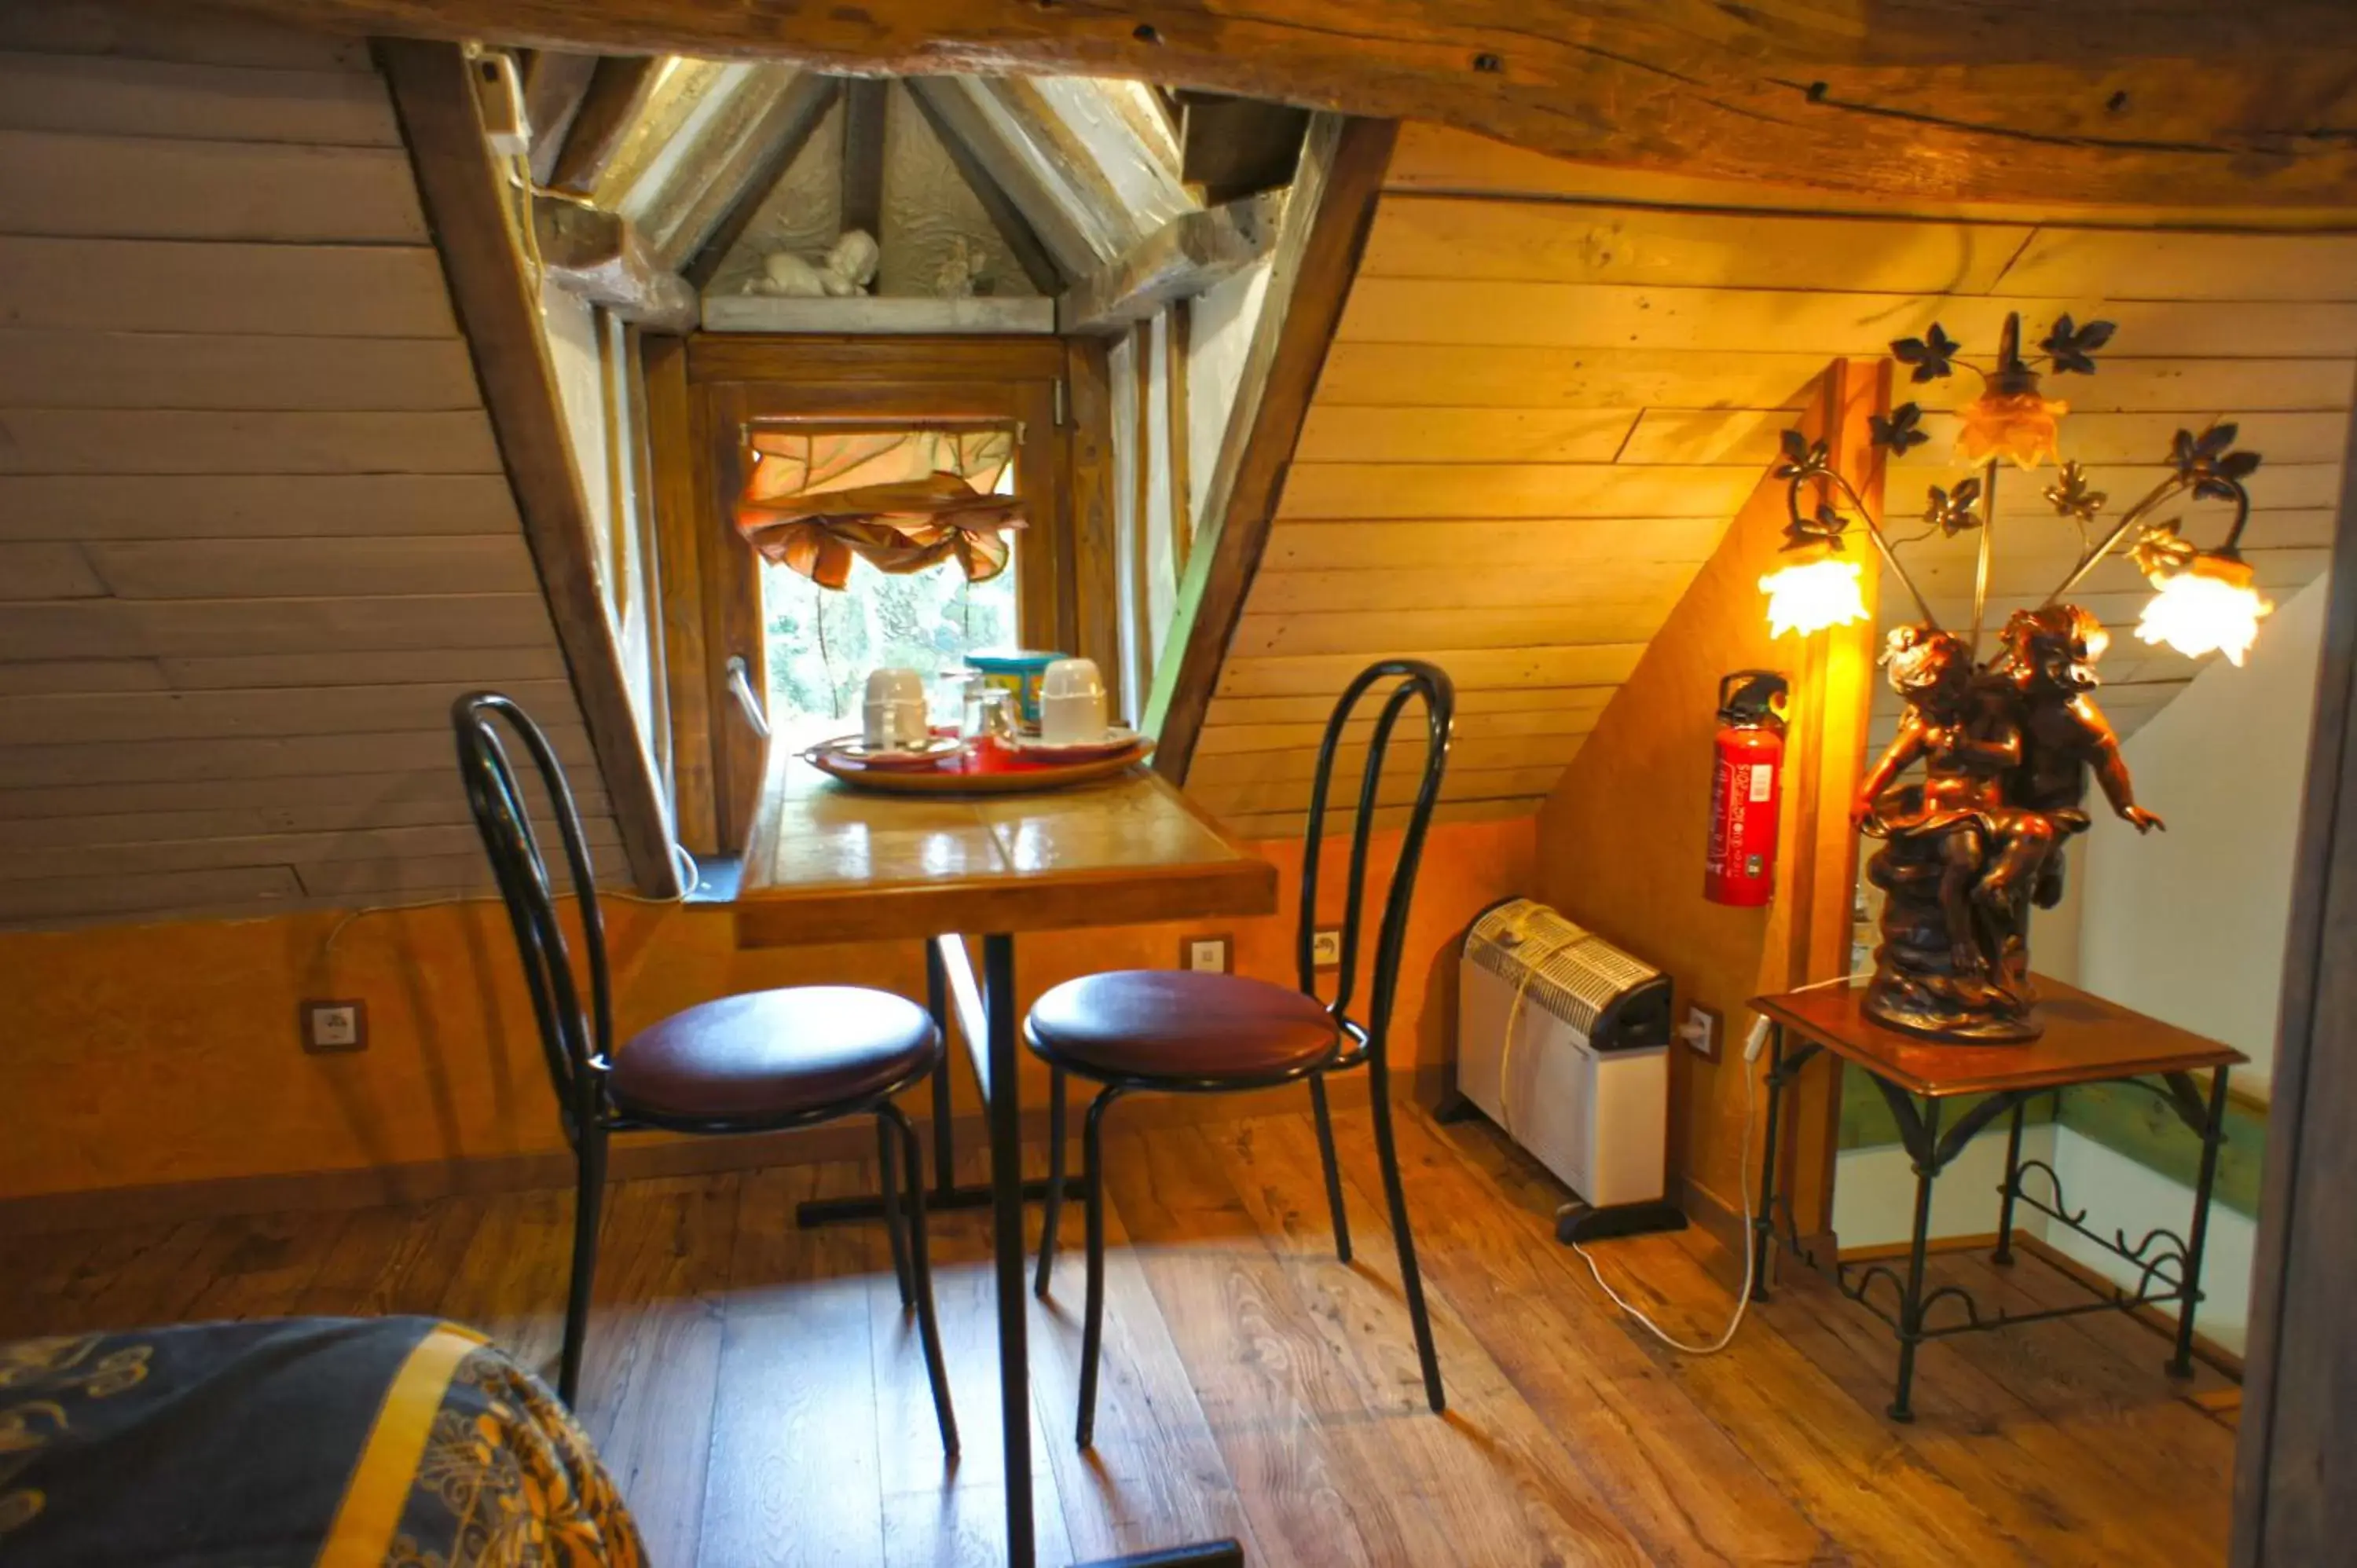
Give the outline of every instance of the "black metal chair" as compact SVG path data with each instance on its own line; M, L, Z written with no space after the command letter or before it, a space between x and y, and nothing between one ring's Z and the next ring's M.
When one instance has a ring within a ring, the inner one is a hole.
M943 1448L954 1455L958 1441L932 1297L924 1211L922 1159L915 1130L891 1097L941 1068L941 1034L924 1007L887 992L847 986L790 987L721 998L671 1015L612 1051L609 968L593 868L564 771L544 736L519 705L500 693L479 692L458 698L451 709L460 769L470 806L510 917L566 1138L577 1159L576 1228L558 1388L567 1404L576 1398L596 1255L610 1135L645 1128L721 1134L773 1131L866 1113L875 1117L886 1215L903 1309L916 1309ZM552 805L578 912L590 987L587 1015L545 862L494 719L502 720L535 764ZM905 1202L897 1167L906 1166Z
M1404 941L1422 848L1440 789L1452 725L1454 688L1443 670L1417 660L1385 660L1367 669L1348 686L1329 720L1318 755L1308 812L1297 950L1299 989L1233 975L1177 971L1124 971L1089 976L1057 986L1039 998L1025 1022L1026 1044L1050 1067L1050 1170L1035 1293L1047 1295L1055 1256L1064 1176L1066 1078L1073 1075L1102 1086L1088 1109L1083 1133L1086 1279L1077 1438L1083 1447L1092 1442L1102 1337L1103 1275L1103 1122L1111 1104L1131 1091L1222 1092L1308 1080L1340 1258L1349 1262L1351 1248L1325 1084L1327 1075L1364 1066L1369 1075L1375 1143L1428 1402L1435 1413L1445 1410L1445 1397L1414 1248L1391 1119L1386 1042ZM1372 686L1396 675L1374 726L1358 797L1334 1000L1318 998L1313 950L1323 821L1337 754L1355 706ZM1384 901L1363 1026L1348 1015L1357 975L1372 827L1387 745L1405 706L1421 698L1426 733L1422 773Z

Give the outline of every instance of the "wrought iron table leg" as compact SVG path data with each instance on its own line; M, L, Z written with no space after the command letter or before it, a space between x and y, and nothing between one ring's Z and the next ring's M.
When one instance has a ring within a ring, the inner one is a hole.
M1781 1099L1785 1039L1783 1025L1774 1024L1770 1033L1767 1106L1760 1174L1759 1209L1753 1219L1754 1262L1750 1299L1759 1303L1771 1300L1768 1281L1771 1269L1776 1235L1773 1223L1780 1112ZM1750 1064L1745 1063L1742 1070L1751 1070Z
M2228 1069L2222 1065L2215 1069L2207 1107L2206 1125L2201 1131L2202 1146L2198 1170L2191 1224L2182 1263L2182 1293L2174 1354L2166 1368L2172 1376L2189 1379L2192 1374L2191 1353L2196 1311L2201 1294L2200 1284L2209 1218L2220 1151L2224 1140L2223 1114L2226 1101Z
M1007 1560L1012 1568L1033 1568L1035 1559L1029 1405L1018 1079L1017 1021L1013 937L994 933L984 938L984 998L987 1027L987 1107L993 1198L993 1229Z
M1900 1347L1895 1398L1887 1413L1897 1422L1912 1423L1911 1389L1917 1351L1922 1340L1923 1291L1933 1186L1940 1168L1938 1154L1941 1103L1937 1099L1927 1100L1922 1118L1921 1146L1915 1153L1917 1188L1906 1284L1900 1305Z
M2010 1115L2006 1168L2001 1189L2001 1205L1996 1248L1991 1260L1997 1265L2009 1265L2014 1262L2011 1239L2018 1181L2020 1155L2026 1116L2026 1099L2016 1101Z

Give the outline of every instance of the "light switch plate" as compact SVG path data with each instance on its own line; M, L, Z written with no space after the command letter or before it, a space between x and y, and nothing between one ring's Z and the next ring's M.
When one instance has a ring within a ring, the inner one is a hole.
M1222 934L1188 937L1181 941L1180 968L1189 971L1225 973L1232 972L1232 945L1230 936Z
M303 1004L301 1020L303 1049L312 1053L356 1052L367 1048L365 1004L358 1000L307 1001Z
M1338 969L1341 962L1341 932L1338 927L1314 930L1312 940L1312 960L1314 968L1319 970Z

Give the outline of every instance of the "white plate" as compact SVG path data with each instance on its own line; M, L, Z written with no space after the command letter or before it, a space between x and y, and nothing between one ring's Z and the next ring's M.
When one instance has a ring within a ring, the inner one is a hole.
M1019 755L1043 760L1058 758L1087 758L1109 755L1137 745L1142 738L1135 731L1125 726L1110 726L1103 737L1098 740L1051 744L1038 736L1027 734L1017 736L1011 742L1012 748Z
M847 736L820 743L811 749L825 752L836 757L879 767L907 767L926 766L959 753L965 744L956 736L934 736L919 746L870 746L860 736Z

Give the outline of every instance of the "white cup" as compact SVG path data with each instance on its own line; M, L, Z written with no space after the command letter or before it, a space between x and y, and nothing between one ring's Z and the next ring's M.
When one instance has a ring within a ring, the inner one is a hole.
M874 748L898 748L921 745L930 735L923 678L916 670L888 667L872 671L866 680L862 708L864 743Z
M1049 746L1070 746L1103 740L1108 727L1108 703L1102 674L1094 661L1084 658L1070 658L1050 662L1043 674L1040 693L1041 739Z

